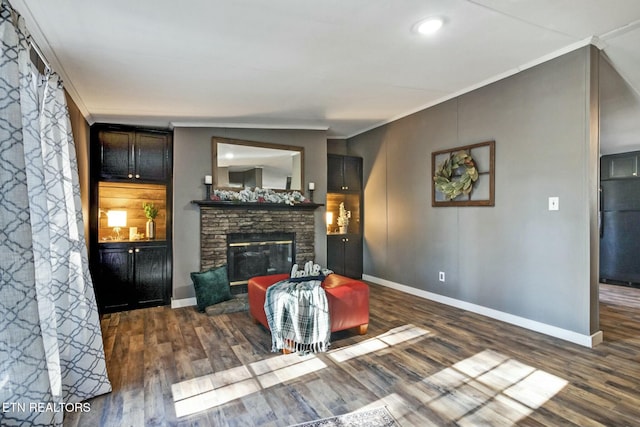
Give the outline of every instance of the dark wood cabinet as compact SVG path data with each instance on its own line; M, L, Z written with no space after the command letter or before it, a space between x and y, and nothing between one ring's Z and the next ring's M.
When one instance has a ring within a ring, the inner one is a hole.
M335 234L327 236L327 260L328 268L341 275L354 278L361 278L363 268L362 239L361 235L355 234Z
M104 313L167 304L169 303L169 290L167 286L167 273L168 249L165 242L133 242L129 243L108 243L100 244L98 251L98 262L95 275L93 280L100 312Z
M98 153L96 165L99 170L99 179L111 181L120 180L136 182L166 182L170 177L170 156L171 137L169 133L164 131L147 131L124 129L111 126L96 125L93 129L94 135L92 139L94 146Z
M104 313L169 304L172 279L171 234L172 204L172 131L110 124L97 124L91 127L91 183L89 224L90 228L90 265L99 312ZM142 204L152 202L159 211L156 219L156 240L149 240L145 230L146 219ZM109 222L110 212L118 212L124 220L119 233L115 232L115 225Z
M640 158L640 152L636 151L637 152L632 152L603 156L601 158L601 180L625 178L638 178Z
M134 150L134 177L147 181L166 181L169 177L169 135L164 133L136 132Z
M131 132L126 132L103 130L97 130L97 138L99 154L99 159L100 177L103 179L109 179L113 178L120 179L127 179L130 172L130 166L133 156L133 140L134 134Z
M353 192L357 192L362 191L362 158L350 156L333 155L331 153L328 157L328 176L327 191L332 192L342 192L346 191Z
M122 245L115 246L103 246L99 249L95 266L92 270L93 272L93 280L98 306L100 313L128 310L134 307L130 298L132 291L131 277L132 273L130 270L129 255L126 247Z
M362 158L329 154L328 159L328 187L326 209L331 218L331 223L327 227L327 267L338 274L358 279L362 277L363 267L363 221ZM346 229L338 223L341 207L348 213L348 225Z

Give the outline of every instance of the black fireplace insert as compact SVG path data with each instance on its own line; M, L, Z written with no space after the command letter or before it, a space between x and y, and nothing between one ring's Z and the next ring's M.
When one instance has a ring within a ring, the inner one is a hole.
M245 285L251 277L271 274L286 273L290 272L295 258L295 233L279 232L272 232L268 233L233 233L227 234L227 260L229 281L231 285Z

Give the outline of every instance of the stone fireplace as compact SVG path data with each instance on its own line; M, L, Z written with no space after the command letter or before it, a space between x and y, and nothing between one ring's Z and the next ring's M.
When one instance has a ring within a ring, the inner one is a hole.
M262 234L271 235L289 233L294 239L294 262L299 264L315 259L314 244L314 211L319 205L311 203L304 203L293 206L276 204L238 203L207 201L194 201L200 208L200 223L201 227L200 244L200 267L202 271L214 267L229 264L227 257L228 253L228 236L242 234L249 235ZM246 292L246 285L240 283L232 286L232 294ZM258 263L264 263L264 258L257 254L246 256L245 262L252 258ZM262 269L261 265L246 267L250 270L257 271Z

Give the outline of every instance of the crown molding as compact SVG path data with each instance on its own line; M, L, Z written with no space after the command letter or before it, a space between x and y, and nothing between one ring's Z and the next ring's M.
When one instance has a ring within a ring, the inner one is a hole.
M230 122L224 123L212 121L186 120L182 121L171 121L170 124L173 127L192 127L225 128L256 129L269 129L292 130L303 130L326 131L330 128L328 126L312 125L274 124L258 123L244 123Z
M589 37L566 46L548 54L499 74L497 74L489 78L460 90L408 111L399 115L394 116L388 119L366 128L348 136L345 138L352 138L359 135L382 126L437 105L493 83L556 58L586 46L593 44L598 48L599 39L596 37Z

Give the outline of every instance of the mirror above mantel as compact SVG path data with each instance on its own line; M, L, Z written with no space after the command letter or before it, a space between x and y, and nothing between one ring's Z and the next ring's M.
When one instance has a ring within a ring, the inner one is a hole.
M212 166L213 184L215 188L227 188L236 189L248 187L257 187L278 190L294 190L303 191L304 187L304 147L283 145L216 137L212 137Z

